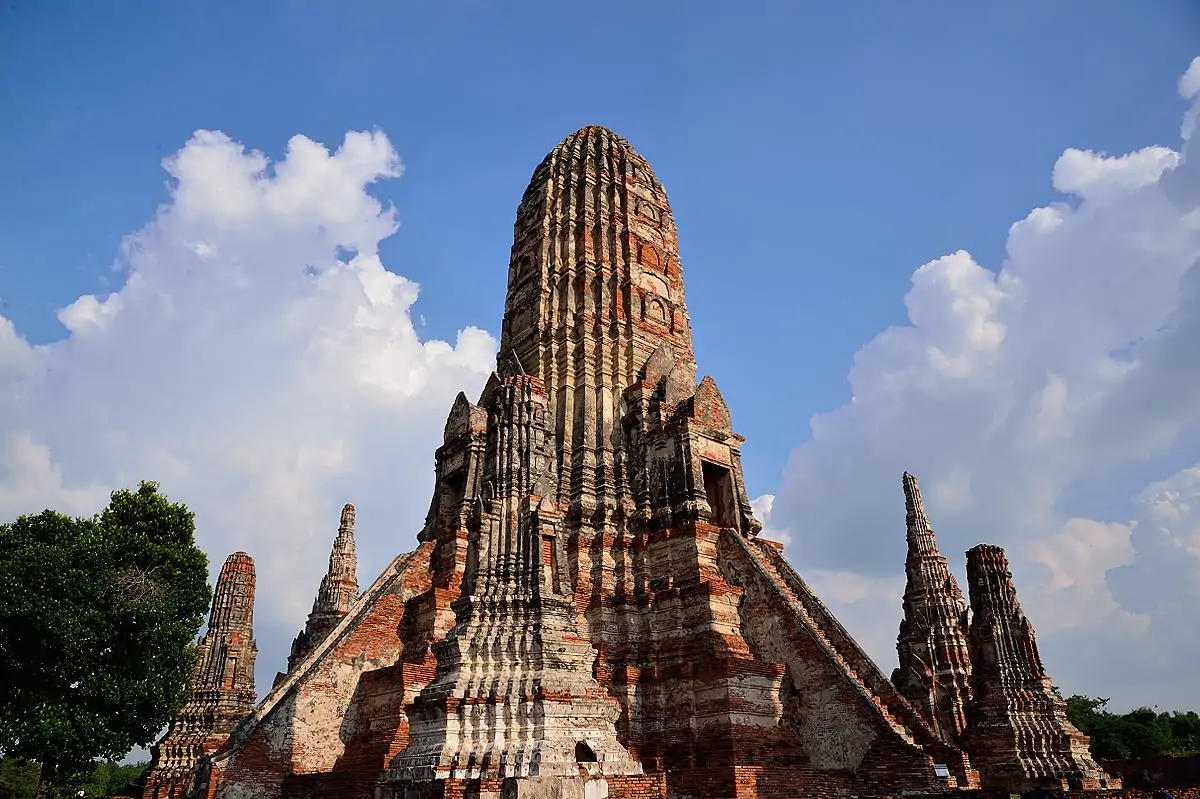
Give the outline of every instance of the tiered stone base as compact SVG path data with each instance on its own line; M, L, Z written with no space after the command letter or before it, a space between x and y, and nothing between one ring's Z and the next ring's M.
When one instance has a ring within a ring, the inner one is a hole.
M823 772L808 768L747 767L700 769L641 775L598 777L556 777L488 778L469 780L452 779L409 784L408 791L397 799L669 799L673 797L700 796L734 799L855 799L862 796L878 799L958 799L1011 799L1013 794L976 789L914 794L880 794L855 785L852 775ZM1133 789L1082 789L1065 786L1060 791L1047 786L1042 789L1055 799L1065 796L1069 799L1155 799L1154 791ZM1171 789L1174 799L1200 799L1200 788Z
M472 780L451 779L410 784L401 799L662 799L687 796L718 796L743 799L847 799L854 796L848 776L814 772L810 769L759 767L692 769L680 772L600 777L487 778Z

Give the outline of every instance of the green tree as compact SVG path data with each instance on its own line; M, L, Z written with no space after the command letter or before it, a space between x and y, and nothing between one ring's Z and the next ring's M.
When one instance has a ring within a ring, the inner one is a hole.
M37 763L18 758L6 757L0 759L0 789L0 796L6 789L11 795L12 799L34 799L37 790L40 767Z
M1194 712L1159 713L1151 708L1142 707L1125 714L1115 714L1105 710L1107 699L1075 695L1066 699L1068 719L1082 732L1091 738L1091 748L1093 755L1099 758L1113 760L1136 759L1159 754L1186 755L1200 751L1200 715Z
M1181 755L1187 755L1200 753L1200 715L1193 711L1187 712L1173 712L1167 721L1172 731L1176 752Z
M87 797L104 797L128 794L132 783L147 767L148 763L122 764L110 760L97 762L91 775L82 786Z
M1105 710L1108 699L1074 695L1066 699L1068 719L1082 732L1090 737L1092 754L1097 758L1114 760L1127 759L1131 756L1130 749L1121 731L1118 717Z
M1132 757L1139 758L1172 752L1175 744L1170 726L1167 722L1167 714L1160 715L1150 708L1141 707L1119 717L1119 728L1124 739L1127 743Z
M50 509L0 526L0 682L0 754L40 762L42 786L76 784L97 758L118 759L134 746L147 746L185 701L195 659L194 640L210 600L206 555L194 545L194 516L184 505L170 502L152 482L142 482L136 491L114 491L107 507L95 517L73 519Z
M101 797L129 795L134 791L133 782L148 768L148 763L121 764L111 760L94 762L90 773L78 777L68 789L59 791L60 795L70 796L81 787L87 797ZM35 799L37 792L41 767L38 763L17 758L0 758L0 792L0 796L12 799Z

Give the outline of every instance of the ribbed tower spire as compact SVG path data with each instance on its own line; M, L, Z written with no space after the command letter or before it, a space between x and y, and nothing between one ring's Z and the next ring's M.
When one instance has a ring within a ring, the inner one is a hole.
M933 725L947 742L956 743L966 726L966 707L970 697L971 667L967 642L966 602L939 549L925 510L917 478L906 471L902 478L906 504L908 553L906 563L907 582L903 600L904 614L897 642L899 665L892 677L893 683Z
M557 453L558 502L578 508L582 497L613 508L628 492L618 474L621 392L637 380L638 371L661 345L667 345L693 387L696 370L678 250L678 238L665 191L648 164L625 139L600 126L587 126L560 142L537 167L518 207L498 362L500 376L523 372L540 377L547 390Z
M984 788L1000 788L1010 793L1023 792L1036 787L1069 788L1073 790L1120 787L1120 782L1109 777L1091 757L1089 739L1068 721L1064 702L1056 695L1040 657L1033 628L1021 609L1004 550L996 545L980 544L966 552L972 619L970 634L974 695L970 710L970 725L964 737L979 767Z
M357 564L354 532L356 511L354 505L346 504L342 509L338 531L329 558L328 569L321 582L305 627L294 639L287 666L290 672L302 660L332 631L346 614L359 595L357 576Z
M241 720L253 710L255 701L254 670L257 651L253 635L253 612L255 596L255 573L253 561L244 551L228 556L219 573L206 632L199 641L197 667L192 694L173 722L166 736L154 748L152 765L146 774L145 799L179 798L190 785L199 758L220 746Z
M244 552L237 552L230 555L223 565L217 583L207 631L200 644L199 667L194 692L197 697L209 697L221 705L226 717L237 720L252 711L255 700L254 671L257 650L253 635L253 618L255 595L255 570L252 558Z

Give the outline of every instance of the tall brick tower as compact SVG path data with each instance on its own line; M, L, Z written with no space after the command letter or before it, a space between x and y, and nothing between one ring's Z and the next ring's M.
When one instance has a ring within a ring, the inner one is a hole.
M971 664L967 641L967 608L958 585L939 550L924 507L917 478L906 471L902 478L906 504L908 552L906 562L907 582L903 600L904 614L897 642L899 665L891 679L913 706L923 713L947 743L957 743L966 725L966 708L970 695Z
M586 607L589 593L572 586L567 550L582 526L617 528L632 503L619 417L623 390L636 380L638 367L666 341L690 364L691 342L677 262L677 246L665 195L645 162L624 141L605 129L588 127L562 142L537 168L518 209L497 371L480 398L476 477L454 478L447 467L438 470L446 489L435 499L434 520L441 502L460 503L458 484L478 486L467 525L470 537L460 599L454 602L457 624L436 648L438 675L415 702L411 744L395 758L390 774L397 796L418 796L427 780L518 777L575 782L583 762L596 775L636 775L643 769L616 737L620 706L595 679L597 654L587 639L579 601ZM694 365L685 377L693 387Z
M314 646L322 641L337 625L346 614L359 595L356 550L354 532L356 511L352 504L346 504L341 511L340 524L330 553L327 573L323 577L305 626L293 641L288 661L289 672L308 655Z
M172 799L183 796L195 776L198 759L218 749L242 719L252 711L255 703L254 668L257 651L253 636L253 612L255 593L255 573L253 560L243 551L228 556L219 573L206 632L199 642L197 667L191 697L178 714L164 738L153 748L151 765L146 775L142 799Z
M1079 789L1120 788L1120 781L1110 778L1091 757L1088 739L1067 720L1064 702L1056 695L1041 660L1032 626L1022 611L1003 548L982 543L967 552L967 573L972 614L969 639L973 668L973 699L969 709L965 741L980 772L982 786L1014 793L1040 787Z

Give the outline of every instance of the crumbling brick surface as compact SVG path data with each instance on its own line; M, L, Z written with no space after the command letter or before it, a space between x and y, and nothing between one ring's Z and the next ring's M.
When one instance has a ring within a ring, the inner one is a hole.
M1151 790L1122 788L1118 789L1082 790L1063 790L1049 793L1051 797L1065 796L1069 799L1156 799L1155 791ZM958 791L933 795L917 794L906 794L904 799L1009 799L1020 795L1007 792L983 789L984 790ZM1186 788L1171 788L1170 793L1176 799L1200 799L1200 788L1190 787Z
M323 782L319 779L289 780L292 776L328 773L344 775L324 781L326 785L346 785L346 796L360 795L357 787L371 782L386 767L388 758L406 744L407 721L402 708L432 675L434 662L428 652L407 651L401 659L404 644L400 636L410 614L419 613L422 598L431 591L428 567L432 544L426 543L410 554L400 556L352 608L330 635L281 682L213 758L203 789L217 799L284 796L294 789L301 795Z

